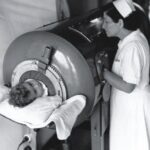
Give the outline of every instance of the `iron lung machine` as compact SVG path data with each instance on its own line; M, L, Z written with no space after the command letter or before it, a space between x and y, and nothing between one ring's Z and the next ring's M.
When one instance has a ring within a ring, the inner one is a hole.
M80 121L87 116L92 109L94 103L93 98L94 100L94 82L89 68L85 60L81 54L77 50L74 46L64 39L54 34L50 33L37 31L38 32L34 32L28 33L20 37L13 42L9 48L5 56L4 65L4 79L6 84L10 84L10 81L14 85L19 82L29 79L36 79L41 81L47 86L49 91L49 95L54 95L56 94L60 96L65 100L65 99L77 94L85 94L88 98L87 105L83 113L79 118Z
M59 95L65 100L68 98L77 94L84 94L87 98L86 106L83 111L79 116L76 122L76 125L80 124L90 116L93 110L96 103L95 92L95 83L93 73L90 68L86 60L91 56L90 52L94 50L94 39L98 34L98 30L95 30L95 25L88 20L80 19L76 18L78 19L64 21L64 22L52 27L49 25L42 27L37 30L22 35L13 41L9 47L7 51L4 59L3 68L3 72L4 80L5 84L13 86L19 82L22 82L28 79L33 79L38 80L43 82L48 89L48 95Z

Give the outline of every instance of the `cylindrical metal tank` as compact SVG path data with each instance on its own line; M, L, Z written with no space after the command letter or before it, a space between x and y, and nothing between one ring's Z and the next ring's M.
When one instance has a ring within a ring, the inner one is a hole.
M48 87L49 95L54 95L56 94L61 96L63 100L65 100L70 97L78 94L82 94L87 97L86 106L83 111L79 116L77 120L76 124L79 124L83 121L88 118L91 113L95 103L95 87L94 78L91 70L86 60L91 54L94 50L94 39L98 34L100 30L94 27L101 25L99 24L93 24L92 20L96 18L98 13L94 12L88 16L79 18L71 19L61 22L56 25L47 25L46 27L42 27L35 31L24 34L15 39L8 48L4 58L3 68L3 72L4 80L5 84L13 86L19 82L22 82L28 79L36 79L41 81Z
M32 31L34 32L27 33L19 37L15 40L12 43L9 47L6 53L4 60L3 72L4 74L4 82L8 85L12 83L13 77L17 73L13 71L17 68L24 70L23 66L17 66L23 62L35 60L39 61L41 64L45 65L45 64L49 67L45 68L45 72L44 72L39 69L40 67L36 70L26 70L18 77L21 78L17 81L19 82L25 78L24 80L30 78L34 78L38 73L39 75L38 80L43 80L43 75L50 79L52 78L46 75L46 70L47 70L53 69L55 73L59 76L62 81L65 88L65 94L64 91L59 91L66 95L64 99L72 96L78 94L84 94L87 98L87 102L86 106L84 110L78 119L77 124L81 122L87 118L91 112L94 104L95 93L94 88L94 81L91 72L87 63L85 59L82 55L71 43L67 41L63 38L55 34L49 32L41 31ZM53 48L53 53L50 61L46 64L45 59L45 52L49 48ZM55 86L55 82L55 81L50 83L49 87ZM48 90L55 90L55 87L53 88ZM48 82L46 80L42 82Z

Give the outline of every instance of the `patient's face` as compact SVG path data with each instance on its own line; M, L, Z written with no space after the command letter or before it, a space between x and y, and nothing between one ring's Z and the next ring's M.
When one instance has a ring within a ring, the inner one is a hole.
M32 85L27 82L24 82L23 85L29 92L28 96L27 97L28 100L32 100L37 98L38 97L37 94L36 88L35 90Z

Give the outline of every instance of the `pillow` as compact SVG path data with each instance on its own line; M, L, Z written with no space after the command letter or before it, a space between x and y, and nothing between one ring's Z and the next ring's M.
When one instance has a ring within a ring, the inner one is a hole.
M35 126L41 124L47 120L52 113L57 107L61 105L62 101L61 97L57 96L44 96L46 97L42 97L38 98L30 104L22 108L17 107L13 107L15 106L9 104L9 100L8 98L4 100L0 103L0 114L16 122L23 124L30 125L30 124Z

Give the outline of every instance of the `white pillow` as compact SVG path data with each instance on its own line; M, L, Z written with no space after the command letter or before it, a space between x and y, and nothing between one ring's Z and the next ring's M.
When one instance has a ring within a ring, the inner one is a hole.
M0 114L16 122L23 124L25 124L29 126L31 125L36 126L42 124L43 124L43 122L47 121L47 120L55 109L62 103L62 99L58 96L45 96L47 97L42 97L38 98L30 104L22 108L17 107L13 107L15 106L9 104L8 101L9 100L8 98L4 100L0 103Z

